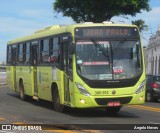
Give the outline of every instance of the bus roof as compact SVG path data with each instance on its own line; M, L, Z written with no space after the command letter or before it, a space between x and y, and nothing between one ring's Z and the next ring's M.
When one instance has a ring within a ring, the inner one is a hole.
M87 22L85 23L76 24L68 25L55 25L42 29L39 30L35 32L31 35L15 39L16 40L12 40L8 42L8 46L10 44L14 44L28 41L29 40L34 40L39 38L43 38L49 36L56 35L64 33L73 33L75 28L78 27L93 27L100 26L98 27L103 26L117 26L136 27L135 25L127 24L116 24L108 22L98 23Z

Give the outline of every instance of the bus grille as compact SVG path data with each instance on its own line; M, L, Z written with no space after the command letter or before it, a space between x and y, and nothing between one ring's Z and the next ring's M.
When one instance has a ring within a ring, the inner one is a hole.
M96 101L98 105L107 105L108 103L109 102L118 101L122 104L126 104L130 102L132 98L133 97L123 97L119 98L95 98L95 102Z

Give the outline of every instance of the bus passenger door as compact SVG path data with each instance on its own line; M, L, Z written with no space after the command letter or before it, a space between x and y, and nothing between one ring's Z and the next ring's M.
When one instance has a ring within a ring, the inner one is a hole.
M13 45L12 47L12 61L13 69L12 67L13 72L12 70L13 74L12 73L13 77L12 75L13 82L12 83L12 87L15 87L13 88L12 88L14 92L17 88L16 85L16 62L17 58L16 60L17 54L16 56L17 51L16 53L16 46L14 47Z
M69 59L68 54L69 56L68 51L68 43L63 43L62 47L63 45L63 57L64 71L64 100L66 104L69 104L70 103L70 99L69 84L69 77L68 73L69 69Z
M34 45L32 46L31 47L31 53L32 57L31 55L32 70L32 78L33 82L32 80L32 86L34 91L34 95L33 98L38 100L38 95L37 80L37 71L38 57L38 45Z

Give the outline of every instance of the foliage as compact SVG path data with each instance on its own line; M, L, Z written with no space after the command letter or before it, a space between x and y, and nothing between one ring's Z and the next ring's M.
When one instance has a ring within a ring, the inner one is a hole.
M53 3L54 10L58 13L62 13L64 17L65 16L72 17L72 19L76 22L87 22L91 21L94 22L98 22L109 21L113 16L128 15L134 16L138 13L141 13L142 10L149 11L151 10L149 4L148 5L149 0L55 0L54 5Z
M136 25L139 29L141 31L139 32L146 31L148 30L148 25L145 25L145 21L144 21L141 19L133 21L132 20L132 24Z

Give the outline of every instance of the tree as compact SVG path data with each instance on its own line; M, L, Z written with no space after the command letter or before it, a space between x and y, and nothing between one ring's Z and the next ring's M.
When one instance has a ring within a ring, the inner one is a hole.
M58 13L62 13L64 17L65 16L72 17L72 19L76 22L88 22L86 21L99 22L108 21L114 16L127 15L136 16L137 13L141 13L142 10L148 11L152 10L151 9L148 3L150 1L148 0L55 0L54 4L53 5L54 10Z
M132 24L136 25L139 29L141 31L139 32L146 31L148 30L148 25L145 25L145 21L144 21L141 19L133 21L132 20Z

